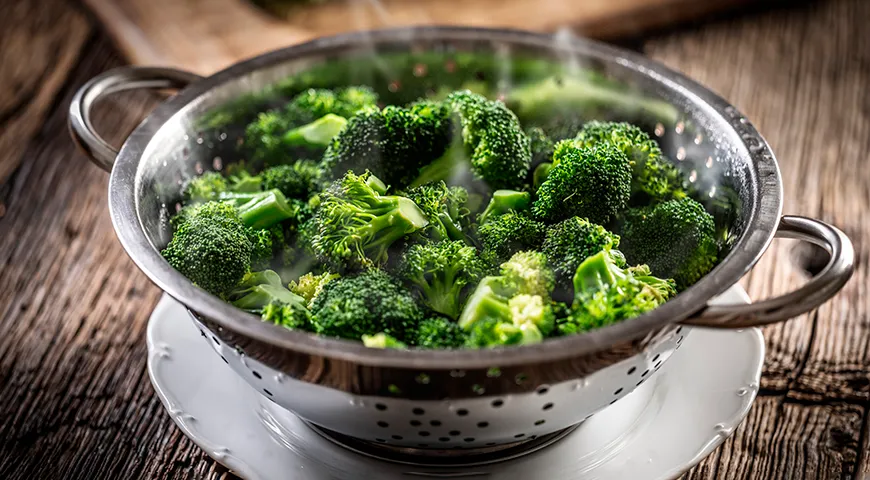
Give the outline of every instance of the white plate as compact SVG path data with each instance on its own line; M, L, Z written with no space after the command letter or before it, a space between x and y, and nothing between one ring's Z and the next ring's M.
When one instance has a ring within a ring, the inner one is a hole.
M242 477L251 480L292 479L304 480L337 479L406 479L410 477L489 478L525 480L531 478L576 480L643 479L667 479L676 477L698 463L729 436L746 415L756 395L764 356L764 343L760 330L724 331L695 328L681 347L655 376L621 400L592 417L559 442L529 456L487 466L462 469L426 468L395 464L352 453L317 434L295 416L267 400L224 364L200 335L180 304L165 295L154 310L148 327L149 375L161 400L178 427L213 458ZM748 302L745 292L737 286L719 297L718 301Z

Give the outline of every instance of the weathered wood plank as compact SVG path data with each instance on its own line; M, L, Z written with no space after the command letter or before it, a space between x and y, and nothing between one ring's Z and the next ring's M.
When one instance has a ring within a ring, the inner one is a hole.
M75 64L92 29L82 12L64 2L53 0L49 2L18 2L4 3L2 13L4 18L0 32L0 125L0 186L23 160L27 143L22 139L29 139L39 130L41 121L52 106L57 93L66 79L70 68ZM2 192L0 192L0 217L5 210Z

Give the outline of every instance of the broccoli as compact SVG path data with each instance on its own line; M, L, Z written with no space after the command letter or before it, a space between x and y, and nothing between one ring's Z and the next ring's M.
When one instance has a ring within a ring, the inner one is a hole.
M364 108L376 106L377 102L377 95L368 87L358 86L334 90L322 89L309 89L295 96L287 106L285 110L285 115L291 127L298 127L315 121L329 114L333 114L341 117L350 118Z
M434 316L424 319L414 330L412 344L418 348L435 349L459 348L465 345L466 341L466 333L456 322L441 316Z
M311 242L314 251L322 260L339 268L352 269L383 264L387 261L387 251L391 244L402 237L428 225L428 220L415 203L406 197L381 195L367 182L373 177L369 171L358 176L349 171L343 178L337 181L321 197L320 204L314 216L317 230Z
M319 183L322 173L317 163L309 160L299 160L291 164L274 166L265 170L261 173L263 190L279 189L287 198L307 199L319 189Z
M685 289L709 272L716 264L718 257L718 247L715 237L716 232L713 217L697 202L689 197L679 200L671 200L652 206L633 209L627 211L621 233L622 244L621 249L629 262L648 265L654 274L669 277L673 277L679 290Z
M309 306L313 300L322 290L327 283L340 277L338 274L326 272L319 275L309 272L302 276L297 280L290 283L289 288L292 292L304 298Z
M246 274L240 282L227 292L226 298L234 305L242 309L252 311L259 311L267 305L271 303L289 304L294 303L305 306L305 299L283 286L280 276L272 270L263 270Z
M585 260L578 268L574 278L575 298L571 311L566 318L560 319L558 330L563 335L574 334L605 326L638 316L659 306L675 295L676 291L672 280L652 277L646 265L626 269L619 267L615 260L618 256L605 249Z
M405 190L399 194L408 197L415 203L429 220L429 224L420 233L435 241L450 240L459 240L467 243L471 243L464 230L468 229L468 218L470 213L465 205L468 199L468 192L462 187L449 187L442 181L438 181Z
M506 260L514 253L521 250L536 250L543 244L547 228L541 223L534 220L523 214L515 212L509 212L491 219L485 224L481 225L478 232L482 245L482 256L488 261L497 264Z
M527 251L519 252L502 265L501 275L485 277L470 296L457 322L469 334L468 345L475 347L491 347L503 345L537 343L554 330L555 316L549 296L553 286L553 273L546 265L546 257L540 252Z
M532 179L532 184L533 190L537 192L548 177L553 164L549 162L545 162L540 164L534 169Z
M522 130L516 115L501 102L489 100L481 95L466 90L452 93L447 98L446 102L458 117L461 124L461 135L474 174L495 189L518 188L526 178L531 162L530 140Z
M554 156L554 164L537 193L537 198L532 207L532 212L537 218L550 222L557 222L573 216L583 217L594 223L604 225L613 219L625 208L630 196L631 172L630 163L624 154L609 144L599 144L589 148L581 148L576 146L573 141L563 141L556 145Z
M232 170L234 170L233 174L228 176L229 186L228 191L238 193L252 193L257 192L263 189L262 178L258 175L252 175L242 166Z
M384 333L400 340L404 340L406 331L411 331L423 318L423 310L418 306L411 293L395 282L389 275L378 269L368 269L354 276L347 276L328 282L314 299L311 307L313 330L319 334L350 339L360 339L362 335L372 335L378 333Z
M208 202L187 213L184 221L179 223L173 237L167 246L162 250L162 254L169 264L189 279L196 285L216 295L222 295L238 284L249 270L251 265L252 244L236 210L230 205L218 202Z
M385 348L402 349L407 348L407 345L391 336L381 332L373 335L362 335L361 340L366 347L373 348Z
M310 330L311 328L309 311L301 304L296 302L292 303L287 303L273 302L264 306L261 311L261 320L295 330Z
M579 217L572 217L548 228L541 250L546 256L556 275L558 284L562 287L570 287L574 275L579 265L587 258L603 250L616 249L619 245L620 237L610 232L601 226Z
M447 110L443 105L430 102L415 104L408 108L389 106L382 110L366 109L350 119L347 125L329 144L322 161L323 168L333 176L341 175L349 170L359 173L367 169L387 184L396 187L403 187L419 176L421 168L441 156L445 151L449 142L449 118Z
M220 196L221 200L235 207L241 220L244 225L253 229L267 229L282 221L297 217L300 213L300 206L295 203L289 203L283 193L277 189L253 193L226 193Z
M530 168L535 169L542 163L551 161L554 151L555 144L551 138L547 135L541 127L532 127L526 130L526 135L530 138L531 161Z
M491 199L485 210L479 215L479 224L484 225L492 218L502 215L511 211L522 211L527 209L532 201L529 193L525 192L510 190L496 190L493 194Z
M189 179L184 186L182 195L185 203L197 203L215 200L222 194L228 191L230 186L226 179L218 172L208 171L199 176Z
M270 229L262 229L258 230L249 228L245 230L252 247L251 256L251 268L255 270L266 269L272 261L276 246L283 244L283 231L278 224Z
M679 169L665 158L657 142L649 137L649 135L636 126L626 123L592 121L587 123L574 139L577 146L590 147L603 142L609 143L624 153L632 163L633 174L631 190L634 203L658 202L674 198L678 199L686 196L682 175Z
M422 302L434 311L454 319L459 315L466 287L474 284L484 275L485 263L480 258L476 249L460 241L443 241L445 242L412 245L406 252L398 269L397 276L408 284L420 294Z

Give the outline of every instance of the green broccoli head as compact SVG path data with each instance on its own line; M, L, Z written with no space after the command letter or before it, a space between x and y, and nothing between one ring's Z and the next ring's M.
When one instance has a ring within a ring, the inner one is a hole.
M547 135L541 127L532 127L526 130L526 135L530 138L531 162L530 168L534 171L540 164L551 161L554 152L555 144L553 140Z
M252 246L247 232L236 211L231 205L218 202L207 202L188 212L183 222L179 223L171 241L162 251L164 258L177 270L198 286L216 295L223 295L239 283L251 267Z
M198 177L194 177L187 181L183 189L183 199L185 203L199 203L213 200L217 200L220 195L228 191L230 188L229 182L218 172L209 171L204 173Z
M309 160L299 160L291 164L280 165L266 169L261 174L263 190L279 189L287 198L307 199L319 190L319 182L322 175L322 171L317 163Z
M620 240L619 236L610 232L601 226L579 217L571 217L549 228L546 233L546 237L541 248L553 269L557 278L557 283L563 287L569 287L578 266L587 258L603 250L616 249L619 245Z
M350 119L347 125L331 142L324 155L322 163L324 169L334 177L349 171L360 172L370 170L387 184L398 187L407 185L418 176L421 168L441 156L449 143L449 119L446 108L435 103L418 104L408 108L389 106L382 110L366 109Z
M640 197L646 204L650 201L657 202L675 198L682 198L686 196L682 175L679 169L665 158L657 142L639 127L623 122L608 122L593 121L586 123L574 140L579 146L591 147L604 142L609 143L621 151L632 163L633 176L631 185L632 197Z
M380 332L373 335L362 335L361 340L366 347L371 348L379 348L384 349L388 348L395 349L402 349L407 348L406 344L389 335L382 332Z
M397 276L419 293L423 303L434 311L454 319L458 316L466 293L466 288L474 284L483 276L486 265L480 258L476 249L460 241L446 241L436 243L414 244L406 251L398 270Z
M241 221L245 226L254 229L267 229L286 220L295 218L299 216L301 206L294 202L288 202L283 193L278 188L265 191L250 193L225 193L219 197L223 202L235 207Z
M697 202L689 197L678 200L672 200L648 207L632 209L627 212L621 233L622 243L621 249L630 263L647 264L654 274L674 278L679 289L685 289L705 275L714 267L718 259L718 247L715 237L716 232L713 217Z
M439 316L425 318L414 330L411 343L418 348L431 349L442 349L459 348L465 345L466 341L466 334L455 321Z
M411 293L396 283L389 275L378 269L368 269L356 275L344 277L328 282L314 299L311 309L314 332L324 335L358 340L364 335L383 333L404 341L406 332L411 331L423 318L423 311L416 303Z
M560 320L558 327L559 332L565 335L578 333L605 326L635 317L652 310L665 302L676 294L673 281L650 276L648 266L621 268L618 264L619 255L612 255L610 251L604 250L586 259L578 268L574 278L575 298L572 308L568 316Z
M395 241L428 225L428 220L415 203L406 197L381 195L369 183L370 171L358 176L349 171L343 178L335 182L329 190L321 195L320 204L315 213L316 234L311 240L312 249L322 260L338 268L350 270L386 263L388 249Z
M455 92L449 95L446 101L454 113L458 115L461 126L461 136L474 174L494 189L505 189L516 188L523 184L531 164L530 140L523 131L515 114L500 101L489 100L484 96L465 90Z
M289 304L295 303L304 307L305 303L303 298L283 286L280 276L276 272L267 269L262 271L250 272L244 276L242 280L227 292L226 297L235 307L251 311L259 311L267 305L273 303Z
M289 288L292 292L304 298L308 306L313 300L322 290L325 285L331 281L340 278L340 275L328 272L317 275L311 272L301 276L297 281L290 282Z
M466 206L468 195L467 191L461 187L449 187L442 181L437 181L405 190L400 194L412 200L421 210L429 221L429 225L418 233L434 241L455 240L471 243L465 231L469 225L468 219L470 212Z
M328 114L332 114L347 118L351 117L364 108L377 106L377 96L371 88L363 86L355 86L335 90L323 89L309 89L295 96L288 104L285 110L289 124L295 127L310 123Z
M274 302L266 305L262 308L261 317L263 321L271 323L295 330L303 330L307 331L311 329L310 318L310 313L301 303L286 303Z
M515 212L509 212L491 219L485 224L481 225L478 232L482 245L482 256L488 261L496 265L507 260L516 252L522 250L537 250L543 242L546 232L545 225L530 218L523 214Z
M531 197L528 192L509 190L496 190L493 194L491 199L485 210L479 216L479 224L483 225L488 222L491 218L513 211L523 211L527 209L531 203Z
M511 298L508 303L513 323L520 326L529 325L534 325L536 329L544 336L548 335L555 329L555 316L552 305L547 302L545 298L539 295L520 294Z
M556 147L554 155L554 164L538 191L532 210L536 217L551 222L556 222L574 216L578 216L598 224L606 224L617 216L626 206L630 195L631 173L630 163L624 154L609 144L600 144L590 148L579 148L571 141L562 141Z
M501 272L503 285L518 293L548 297L555 285L555 277L552 269L547 264L547 256L541 252L533 251L521 251L516 253L507 261L501 265Z

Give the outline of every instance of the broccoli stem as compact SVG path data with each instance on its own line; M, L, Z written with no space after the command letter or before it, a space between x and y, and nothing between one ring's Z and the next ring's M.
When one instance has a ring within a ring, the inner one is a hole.
M438 274L433 276L431 281L422 276L415 278L414 283L419 286L424 295L425 303L433 310L454 319L458 316L460 296L464 283L457 282L457 269L453 267L445 269Z
M602 251L588 258L579 265L574 277L573 281L575 292L582 292L588 290L600 290L615 283L617 279L625 276L624 272L615 265L609 251L603 249Z
M502 189L495 191L487 207L481 215L479 223L483 225L492 217L502 215L512 210L517 211L528 208L531 198L529 193L519 191Z
M371 216L369 220L358 231L357 236L361 238L368 238L372 240L362 243L364 250L363 254L376 263L386 260L387 249L396 241L408 234L428 225L428 220L413 201L404 197L380 197L388 200L382 204L380 209L383 213Z
M293 129L285 133L282 138L283 143L289 146L309 146L320 147L327 146L332 139L336 135L346 126L347 120L343 117L333 114L327 114L322 117L308 124Z
M508 321L511 319L511 312L506 298L500 295L500 290L503 290L499 284L499 277L485 277L471 295L458 320L458 324L465 330L470 330L475 323L483 321L487 319L496 319Z
M243 224L248 227L255 229L267 229L280 222L296 215L299 207L288 203L285 196L277 188L263 192L230 194L223 194L220 199L228 201L234 205Z

